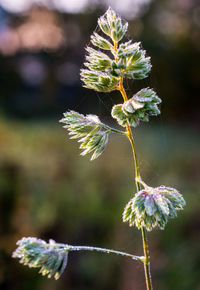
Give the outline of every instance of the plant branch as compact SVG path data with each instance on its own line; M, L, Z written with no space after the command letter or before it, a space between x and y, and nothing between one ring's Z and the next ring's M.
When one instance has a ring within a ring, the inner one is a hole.
M145 259L144 263L144 267L146 283L147 290L153 290L151 277L150 266L150 257L148 247L148 242L146 233L146 229L144 227L141 229L142 233L143 248ZM140 177L139 169L138 164L136 152L133 136L131 128L129 124L127 124L126 127L128 135L129 140L131 144L134 159L135 171L135 181L137 190L138 192L141 188L140 189L140 184L144 185ZM124 96L123 94L125 90L123 89L122 91L120 90L121 93L124 98Z
M107 125L103 124L104 128L108 129L109 132L112 132L124 135L127 135L127 132L122 131L111 127Z
M147 290L153 290L151 275L150 264L150 258L148 246L147 233L146 229L143 226L141 230L142 231L142 235L143 247L145 258L144 266L145 274L146 284Z
M147 290L153 290L151 277L150 266L150 257L148 247L148 242L146 232L146 230L143 226L141 230L142 232L143 249L145 258L144 265L144 267L146 283ZM138 192L141 188L140 189L140 184L143 184L140 177L138 164L135 146L132 132L131 128L129 124L128 123L126 127L127 131L129 140L131 144L133 154L134 158L135 172L135 181L137 190Z
M67 245L61 244L61 247L66 247L66 250L69 251L95 251L102 252L108 254L114 254L128 257L134 260L136 260L144 262L145 257L141 256L138 256L134 255L124 252L118 251L111 249L97 247L89 246L77 246Z
M144 256L145 258L143 262L144 264L145 277L147 290L153 290L150 268L150 257L148 247L148 242L147 237L146 230L143 226L141 230L142 232L142 236L143 246ZM141 188L141 183L144 187L145 183L141 180L139 169L136 152L133 136L131 128L129 123L127 121L126 129L128 138L131 144L132 151L134 160L135 174L135 182L137 190L138 192ZM118 85L115 89L119 90L123 98L123 99L125 103L128 99L126 92L123 85L123 77L120 77L120 80ZM116 52L117 52L117 46L118 46L117 42L114 42L114 46L113 47ZM116 56L114 61L118 62L118 58Z
M148 242L146 232L146 230L143 226L141 230L142 232L143 249L145 258L144 265L144 267L146 283L147 290L153 290L151 277L150 266L150 257L148 247ZM127 131L129 140L131 144L133 154L134 158L135 172L135 180L137 191L138 191L141 189L140 184L144 185L140 177L138 164L135 146L133 136L130 125L128 123L126 127Z

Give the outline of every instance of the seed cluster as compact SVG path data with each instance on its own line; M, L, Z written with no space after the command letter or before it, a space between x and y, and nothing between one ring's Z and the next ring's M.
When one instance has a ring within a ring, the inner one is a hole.
M86 61L84 64L86 68L81 70L81 80L83 81L84 87L101 92L108 92L115 90L120 81L120 77L136 79L142 79L147 77L151 69L150 57L146 57L146 51L141 48L139 43L133 43L130 41L122 43L117 48L116 44L124 37L128 27L128 23L123 24L121 18L117 16L115 12L110 7L105 14L98 19L98 24L103 34L102 36L95 32L91 35L91 42L99 50L89 47L86 48L87 55L86 56ZM99 49L110 51L113 56L113 58L102 52ZM109 39L105 38L104 36L109 37Z
M149 232L156 226L163 230L169 218L176 218L178 210L182 210L186 203L183 197L176 189L170 187L162 186L155 188L147 187L140 191L136 193L134 197L129 201L124 210L123 215L123 221L126 222L128 221L130 226L135 226L139 229L145 227Z
M104 150L108 142L108 137L111 130L101 122L97 115L87 115L85 116L76 112L72 110L64 113L64 118L59 121L65 123L64 128L67 128L69 132L69 135L71 135L71 139L79 139L80 144L80 149L83 149L81 155L85 155L89 153L93 152L91 160L93 160L100 156Z
M40 268L39 272L44 276L47 275L48 278L54 277L55 279L59 279L63 272L66 267L68 258L68 251L67 247L58 247L56 243L51 239L48 244L43 240L32 237L26 237L28 238L23 238L17 242L18 247L13 253L13 258L19 258L21 263L30 267L31 268Z
M114 105L112 109L112 117L116 119L120 125L126 127L127 123L128 122L130 126L136 127L139 123L141 121L148 122L149 120L149 116L155 116L161 113L157 105L161 103L161 100L152 89L146 88L141 90L130 99L125 102L122 104Z

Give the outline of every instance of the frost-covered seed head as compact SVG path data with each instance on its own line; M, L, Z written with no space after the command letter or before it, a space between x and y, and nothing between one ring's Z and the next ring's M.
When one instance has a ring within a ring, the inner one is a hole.
M139 123L141 121L147 122L149 120L149 116L155 116L161 113L157 105L161 103L161 100L152 89L146 88L141 90L133 96L133 97L122 104L120 104L113 106L112 111L112 117L116 119L120 125L125 127L129 121L130 126L136 127Z
M178 210L182 210L186 203L183 197L176 189L169 187L161 186L157 188L147 187L136 193L134 197L129 201L124 210L123 215L123 222L129 222L130 227L135 225L138 229L145 227L150 232L154 227L158 226L158 227L163 230L169 218L176 218Z
M108 130L105 126L96 115L87 115L85 116L76 112L72 110L64 113L64 118L59 121L65 123L64 128L68 129L71 139L79 139L80 144L80 149L82 149L81 155L83 156L89 153L93 152L91 160L93 160L100 156L104 150L108 142L108 138L109 134Z
M40 268L39 274L45 275L49 278L54 277L55 279L59 279L63 272L66 267L68 258L68 250L67 246L63 247L58 247L56 243L51 239L48 244L43 240L31 237L26 237L28 238L23 238L17 242L18 248L14 251L12 256L15 258L19 258L21 263L30 267L31 268Z

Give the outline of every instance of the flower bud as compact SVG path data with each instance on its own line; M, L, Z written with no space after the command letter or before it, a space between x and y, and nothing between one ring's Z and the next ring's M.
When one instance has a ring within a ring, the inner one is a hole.
M89 47L87 47L86 52L87 50L88 54L86 57L87 63L85 63L83 64L91 70L101 71L105 71L106 69L110 68L111 64L111 59L105 54L101 52L96 50Z
M126 32L128 27L128 23L127 22L123 25L120 17L117 17L116 13L109 7L109 8L103 16L98 19L98 22L99 26L103 32L107 35L111 37L111 39L115 42L119 42L124 36Z
M81 69L81 79L84 83L84 86L90 89L93 89L100 92L109 92L115 89L119 81L119 77L112 76L112 75L106 72L101 72L90 70L92 71L88 70L83 69L82 71Z
M102 37L98 34L95 31L93 35L91 35L91 40L92 44L102 49L107 50L111 50L112 46L112 45L109 41Z
M50 278L54 276L55 279L59 279L63 272L66 267L68 258L68 250L67 246L59 248L55 242L51 240L47 243L40 239L30 237L26 238L23 238L17 242L18 248L14 251L13 256L15 258L19 258L21 264L27 265L31 268L40 268L39 274L40 272L43 276L46 275Z
M69 132L69 135L71 135L71 139L78 139L81 144L79 148L84 150L81 152L82 157L89 153L93 152L91 160L98 158L104 150L108 142L109 130L100 120L97 115L87 115L85 116L74 111L69 111L64 114L64 118L59 121L65 124L64 128L67 128Z
M136 127L139 123L141 121L147 122L149 120L149 116L154 116L160 114L160 110L158 108L158 104L161 103L161 100L152 89L146 88L141 90L130 99L125 102L124 103L124 104L115 105L112 109L112 117L116 119L120 125L125 127L129 121L130 126Z
M101 29L105 34L109 36L111 35L111 31L108 23L104 16L100 17L98 20L98 24Z
M163 230L169 218L176 218L178 210L182 210L186 203L182 195L175 189L170 187L162 186L155 188L150 187L146 186L146 187L137 193L135 195L128 203L125 208L123 214L123 221L126 222L128 221L130 226L135 226L139 229L145 227L150 232L154 227L158 226L158 227Z
M151 69L150 57L146 57L146 51L140 48L141 43L140 42L136 43L132 43L132 41L127 41L129 42L123 43L121 44L118 49L118 56L119 60L123 59L125 67L123 71L123 76L129 78L137 79L141 79L146 78Z

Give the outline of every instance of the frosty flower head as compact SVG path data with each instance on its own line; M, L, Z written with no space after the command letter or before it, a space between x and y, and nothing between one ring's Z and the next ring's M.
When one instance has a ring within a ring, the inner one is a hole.
M136 127L139 123L140 121L147 122L149 121L149 116L155 116L161 113L158 107L158 106L161 102L161 100L157 95L155 91L149 88L145 88L134 94L132 98L126 101L122 104L120 104L113 106L112 111L112 117L116 119L120 125L125 127L127 125L127 121L130 125L131 126Z
M156 226L163 230L169 218L176 218L178 210L182 210L186 203L184 199L180 193L175 189L170 187L160 186L161 187L154 188L150 187L146 187L138 192L128 203L125 208L123 214L123 221L126 222L128 221L130 226L135 226L139 229L145 227L149 232Z
M30 267L31 268L40 268L39 274L40 272L43 276L46 275L50 278L53 277L57 279L61 276L67 264L68 254L68 249L66 245L63 245L63 247L59 247L52 239L47 243L43 240L31 237L26 237L28 238L23 238L17 242L18 248L14 251L13 256L15 258L19 258L21 263Z
M85 116L72 110L64 113L64 118L59 121L65 124L64 128L68 129L71 139L78 139L81 144L79 148L83 150L81 154L83 156L89 153L93 152L91 159L92 160L96 159L101 155L105 148L108 142L109 133L111 132L111 128L103 124L100 120L97 115L87 115Z
M119 77L116 77L106 72L92 70L82 69L81 72L81 80L82 80L84 84L83 86L89 89L92 89L99 92L109 92L115 90L117 85L119 81ZM97 61L94 62L89 64L86 63L87 66L93 67L95 66ZM102 67L103 65L103 60L102 62Z
M123 68L123 75L125 78L134 79L143 79L147 77L152 67L150 57L146 57L146 51L141 48L141 44L140 42L134 43L133 44L131 40L130 41L123 43L120 44L118 49L116 53L116 57L118 58L118 65L121 65L121 68Z
M121 42L126 34L128 26L127 22L122 21L110 7L103 16L98 19L98 24L102 35L95 32L91 35L91 44L95 47L93 48L89 46L86 49L86 61L84 64L86 68L81 69L80 75L84 87L100 92L110 92L117 89L121 77L132 79L142 79L147 77L151 69L150 57L146 57L146 51L141 48L141 43L132 43L132 41L125 42Z
M111 7L109 7L105 14L98 19L98 24L102 31L112 39L112 41L119 41L122 39L126 32L128 27L128 23L126 21L124 25L123 24L121 18L117 16L114 10L113 11Z

